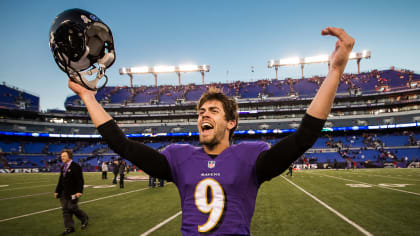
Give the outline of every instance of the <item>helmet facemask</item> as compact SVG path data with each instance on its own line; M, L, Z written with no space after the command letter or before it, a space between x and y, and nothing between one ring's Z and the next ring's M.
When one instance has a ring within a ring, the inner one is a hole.
M95 16L89 13L79 9L73 9L62 13L61 22L55 22L61 20L58 15L52 27L56 28L55 32L52 28L50 35L50 46L55 60L57 64L69 77L73 81L83 86L88 89L95 91L105 86L108 80L105 74L105 70L111 66L115 60L115 51L114 51L112 34L109 28ZM104 77L106 79L103 85L98 89L97 86L99 80ZM89 80L84 76L90 76L94 80ZM91 76L95 74L96 72L96 76ZM65 18L71 18L70 20Z

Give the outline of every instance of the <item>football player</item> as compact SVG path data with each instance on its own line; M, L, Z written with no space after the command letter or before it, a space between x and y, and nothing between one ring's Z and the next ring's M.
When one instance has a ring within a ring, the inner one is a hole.
M338 39L330 59L330 68L327 76L307 110L296 132L284 138L270 148L266 142L243 142L233 145L231 143L233 133L238 124L238 107L235 101L218 90L212 89L203 94L197 105L198 116L197 125L201 146L197 147L187 144L172 144L166 147L161 153L139 142L127 139L116 123L97 101L94 92L69 79L69 87L82 99L88 110L90 117L104 139L114 151L140 168L150 175L173 182L177 187L180 195L182 212L182 220L181 231L183 235L198 235L202 233L218 235L250 235L250 224L254 211L258 188L265 182L279 175L315 143L330 112L338 85L353 47L355 40L342 29L333 27L329 27L322 30L320 34L334 36Z

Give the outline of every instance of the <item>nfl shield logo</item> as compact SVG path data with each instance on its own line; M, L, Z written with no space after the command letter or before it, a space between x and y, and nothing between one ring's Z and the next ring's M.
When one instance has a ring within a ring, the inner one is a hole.
M208 161L208 168L212 169L213 168L215 167L215 161Z

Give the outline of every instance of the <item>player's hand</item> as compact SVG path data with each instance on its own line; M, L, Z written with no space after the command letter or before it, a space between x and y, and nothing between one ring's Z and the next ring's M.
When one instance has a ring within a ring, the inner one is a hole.
M75 93L80 97L83 98L85 96L94 96L96 93L96 91L94 91L87 89L79 84L74 82L73 81L69 79L68 82L68 87Z
M332 27L328 27L324 29L323 29L321 33L323 35L329 35L337 37L338 39L336 43L335 49L331 56L331 61L330 59L331 65L331 70L336 70L340 73L343 73L348 60L350 54L353 48L355 41L355 40L344 31L344 29Z
M75 196L76 194L76 198L79 198L84 194L80 193L76 193Z
M58 197L58 193L54 193L54 198L57 198Z

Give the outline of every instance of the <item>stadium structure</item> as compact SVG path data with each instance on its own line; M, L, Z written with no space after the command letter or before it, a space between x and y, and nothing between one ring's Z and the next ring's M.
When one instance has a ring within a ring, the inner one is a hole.
M133 85L132 75L135 70L124 68L120 70L120 74L129 74L131 81L129 86L108 86L98 91L95 97L113 117L129 138L141 141L153 148L160 150L171 143L189 143L199 146L196 122L197 116L196 105L202 93L210 87L216 87L238 100L240 120L234 136L235 143L247 140L264 140L272 144L295 130L323 80L324 76L303 77L303 65L306 60L299 60L297 64L302 63L302 78L277 79L278 66L282 66L281 62L270 61L268 65L276 68L276 77L271 79L262 79L251 82L238 81L230 83L204 83L204 73L209 71L209 66L200 66L198 70L191 70L202 73L202 84L181 84L179 71L172 71L178 74L179 85L141 86ZM419 167L420 151L420 74L406 69L391 68L343 75L340 83L332 110L319 139L295 164L297 168L346 168L350 162L356 168L389 167ZM75 95L67 97L65 101L65 111L57 110L40 111L39 97L21 89L2 83L0 87L0 146L1 150L0 165L0 172L30 172L59 171L59 153L64 148L72 148L75 153L75 159L88 171L96 171L102 161L109 161L119 157L104 143L93 125L81 100ZM139 72L153 74L158 77L151 67Z

